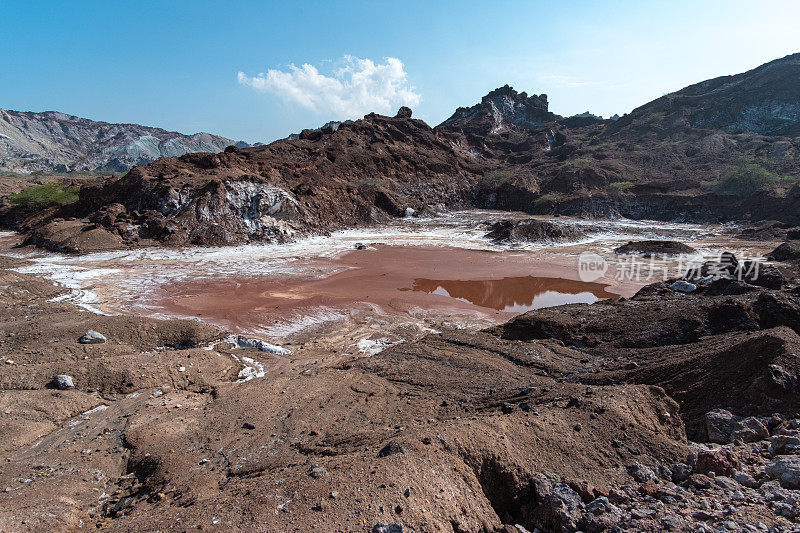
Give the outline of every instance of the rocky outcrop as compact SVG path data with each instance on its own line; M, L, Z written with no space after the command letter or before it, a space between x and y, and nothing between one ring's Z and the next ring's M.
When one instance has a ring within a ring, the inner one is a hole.
M193 152L219 152L236 141L207 133L187 135L135 124L114 124L100 122L52 111L39 113L4 110L0 109L0 169L19 172L46 171L64 172L69 171L125 171L136 165L144 164L163 157L174 157Z
M490 92L482 98L480 103L468 108L460 107L438 127L443 130L464 132L468 134L484 136L504 132L514 128L525 130L534 130L543 125L556 119L558 116L548 111L548 103L546 94L528 96L526 92L517 93L512 87L506 85Z

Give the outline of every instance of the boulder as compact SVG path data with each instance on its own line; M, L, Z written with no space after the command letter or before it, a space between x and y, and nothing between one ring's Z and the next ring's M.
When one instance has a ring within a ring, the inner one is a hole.
M771 436L769 450L772 455L796 454L800 454L800 430L784 428L784 429L779 430L778 434Z
M548 531L573 531L577 529L577 522L585 509L584 505L580 497L569 485L562 483L557 483L535 511L535 520L540 529Z
M78 343L85 344L101 344L106 342L107 340L105 336L98 332L93 330L89 330L78 339Z
M327 473L326 468L322 465L313 465L309 471L309 475L313 478L318 479L324 477Z
M402 119L407 119L412 117L412 111L409 107L405 106L401 106L403 107L400 107L395 116L395 118Z
M394 441L391 441L383 447L378 453L378 457L385 457L396 454L406 454L405 449L398 443Z
M773 261L788 261L800 259L800 244L793 242L784 242L775 249L766 255L766 259Z
M694 284L683 280L678 280L670 285L670 289L674 291L687 294L695 291L698 287Z
M651 483L656 482L658 478L652 470L638 462L635 462L627 467L628 474L636 481L640 483Z
M403 526L398 523L391 523L387 524L382 522L378 522L372 529L372 533L403 533Z
M512 243L517 242L539 242L546 241L553 242L577 240L586 236L580 229L564 225L536 219L528 219L519 221L509 220L501 220L491 224L490 231L484 236L496 242Z
M567 139L565 135L561 133L551 129L546 132L546 138L548 145L547 150L550 151L565 144Z
M672 481L676 483L682 482L686 480L691 476L692 472L692 467L684 463L675 463L671 469L672 477Z
M695 471L701 474L709 474L711 471L718 475L730 476L735 469L739 468L740 462L736 454L730 448L722 447L711 450L699 450L695 466Z
M740 439L745 442L755 442L769 438L769 432L765 424L756 417L749 417L745 418L734 415L726 410L720 409L716 409L706 414L706 425L709 441L724 444L728 444Z
M790 489L800 489L800 456L794 455L782 455L776 457L774 461L768 464L765 468L765 472L771 477L778 480L783 487Z
M54 376L51 382L51 386L56 389L61 390L71 389L74 388L74 382L72 376L63 374Z
M734 471L732 475L734 480L743 486L755 489L759 487L760 485L756 479L748 473L739 471Z

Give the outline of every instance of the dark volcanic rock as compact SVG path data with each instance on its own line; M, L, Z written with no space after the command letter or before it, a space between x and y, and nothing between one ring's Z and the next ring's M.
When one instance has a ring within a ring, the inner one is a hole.
M412 111L409 107L403 106L399 108L399 109L395 116L395 118L403 119L406 118L411 118L412 116Z
M619 247L614 250L616 254L648 254L669 255L690 254L696 252L695 249L685 244L674 241L664 240L647 240L643 241L631 241L626 244Z
M535 219L530 219L521 221L507 220L501 220L491 225L491 230L484 236L498 242L532 242L551 241L555 242L576 240L585 237L584 233L579 229L561 224Z
M741 417L768 412L794 413L800 406L800 398L797 394L800 369L800 300L797 295L751 286L752 290L738 294L714 295L700 291L687 295L678 294L668 289L665 282L644 288L630 300L597 302L591 306L568 306L530 311L495 329L502 338L521 340L555 339L605 361L620 360L581 380L601 384L623 379L631 383L645 383L661 387L681 404L681 415L687 423L687 431L693 438L707 439L705 414L717 408L728 408Z
M766 256L768 260L775 261L793 261L800 260L800 244L793 242L784 242Z

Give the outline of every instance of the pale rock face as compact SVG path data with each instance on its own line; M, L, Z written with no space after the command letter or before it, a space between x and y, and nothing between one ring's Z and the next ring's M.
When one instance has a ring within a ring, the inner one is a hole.
M266 184L244 181L238 181L225 183L227 207L234 220L238 221L244 233L252 236L274 228L286 226L280 222L295 219L298 212L298 203L292 194L278 187Z

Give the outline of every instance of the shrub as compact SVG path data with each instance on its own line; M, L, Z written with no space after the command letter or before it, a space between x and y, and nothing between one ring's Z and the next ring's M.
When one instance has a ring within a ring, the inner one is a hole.
M504 170L495 170L485 174L481 180L481 185L485 188L499 186L509 182L513 177L512 171Z
M738 166L729 168L723 178L715 185L715 189L720 192L739 195L748 195L766 187L777 184L785 179L754 163L744 163Z
M555 203L565 198L566 196L565 194L558 192L549 192L537 198L534 202L537 205L548 203Z
M71 203L78 200L79 187L75 186L67 186L56 183L47 183L26 188L10 198L11 204L19 206L29 206L62 205Z
M378 190L383 188L383 179L379 177L372 177L368 178L362 179L357 182L357 188L361 190Z
M581 157L579 158L571 159L564 162L564 166L569 167L587 166L591 164L592 160L586 157Z
M634 186L633 182L629 181L617 181L609 184L610 189L615 192L622 192L630 189Z

